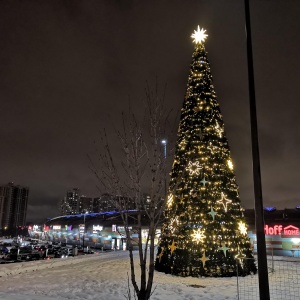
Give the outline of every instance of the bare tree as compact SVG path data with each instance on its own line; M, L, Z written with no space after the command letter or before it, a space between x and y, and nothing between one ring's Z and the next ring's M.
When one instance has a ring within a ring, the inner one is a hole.
M166 136L166 131L169 131L169 115L163 107L164 95L160 97L157 90L153 91L147 86L144 103L144 116L140 122L130 107L128 114L122 113L121 119L122 123L120 129L115 129L116 137L119 142L119 146L112 147L111 135L108 135L105 129L100 133L100 142L101 148L98 149L98 164L92 163L92 169L105 192L113 195L112 200L114 205L119 211L124 224L129 254L131 273L131 280L134 290L134 297L140 300L150 299L153 284L155 255L155 235L162 217L166 195L166 162L165 149L161 142ZM137 247L139 256L140 282L137 282L133 255L134 245L131 238L130 225L134 216L136 224L135 228L138 235ZM148 234L142 243L142 228L146 225ZM130 200L136 211L134 215L128 212ZM130 299L130 289L126 297ZM149 196L144 197L145 193Z

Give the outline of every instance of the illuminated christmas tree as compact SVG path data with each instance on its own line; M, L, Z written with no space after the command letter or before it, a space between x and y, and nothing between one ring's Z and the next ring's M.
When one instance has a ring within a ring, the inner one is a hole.
M188 81L186 94L181 114L174 160L172 168L165 213L165 218L155 266L156 270L176 275L189 276L231 276L236 274L237 265L240 274L246 275L257 271L253 256L241 205L228 143L224 129L224 125L212 81L212 77L206 51L203 43L206 37L205 31L199 28L192 35L195 45Z

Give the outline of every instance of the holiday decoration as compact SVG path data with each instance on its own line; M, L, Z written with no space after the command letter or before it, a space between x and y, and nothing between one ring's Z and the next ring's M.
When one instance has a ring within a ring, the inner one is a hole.
M198 175L200 174L200 170L202 167L200 165L199 161L195 161L197 162L190 162L189 161L188 166L187 168L191 175Z
M202 186L207 186L205 185L209 182L207 180L206 182L205 176L200 182L204 185Z
M211 209L209 213L207 214L210 214L212 217L214 221L215 219L216 213L211 206Z
M225 212L227 212L227 208L228 204L230 204L232 201L226 198L222 192L221 195L221 199L216 202L219 203L223 205Z
M170 247L169 246L171 253L172 254L177 247L175 245L174 241L173 241Z
M203 267L205 267L206 261L210 260L209 259L209 258L205 256L205 251L203 255L200 259L199 257L199 261L202 261Z
M199 26L192 35L195 45L184 102L182 107L174 160L171 171L167 202L165 208L165 217L155 265L156 270L182 276L232 276L236 274L236 269L241 274L245 275L256 272L257 268L254 261L240 200L223 120L213 85L210 67L204 45L207 34Z

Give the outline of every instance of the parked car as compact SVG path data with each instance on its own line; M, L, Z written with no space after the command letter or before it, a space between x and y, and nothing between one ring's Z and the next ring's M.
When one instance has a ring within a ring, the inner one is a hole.
M18 261L33 260L39 260L41 257L39 252L32 249L32 247L15 247L11 249L7 257L8 260Z
M45 245L37 245L33 247L32 251L39 254L40 256L40 258L44 258L45 257L45 253L47 248Z
M55 257L58 258L66 258L70 255L70 251L69 248L63 247L61 247L55 251Z

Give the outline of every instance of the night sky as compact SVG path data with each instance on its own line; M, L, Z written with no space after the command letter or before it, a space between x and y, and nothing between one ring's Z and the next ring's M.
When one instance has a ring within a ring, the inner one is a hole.
M93 153L93 142L98 139L98 131L111 125L109 120L119 120L121 111L127 109L129 97L136 107L140 107L147 81L155 87L156 77L160 86L166 85L166 99L168 106L176 112L180 110L183 102L193 50L191 35L198 25L206 29L208 36L205 45L212 70L214 85L221 108L236 174L243 207L250 208L254 207L246 45L244 9L244 0L169 0L135 1L125 0L63 1L5 0L0 2L0 135L0 183L5 184L9 182L30 187L27 220L36 222L59 215L58 203L70 188L79 187L85 196L98 197L97 182L90 170L87 154ZM279 208L293 208L300 203L300 117L299 91L300 81L300 0L250 0L258 124L264 206L275 206Z

